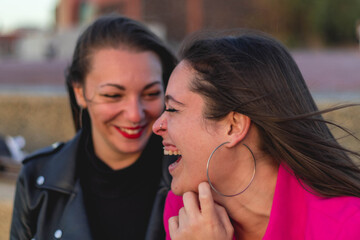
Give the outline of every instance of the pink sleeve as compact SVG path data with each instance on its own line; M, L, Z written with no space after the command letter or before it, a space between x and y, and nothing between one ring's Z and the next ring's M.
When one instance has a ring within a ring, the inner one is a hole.
M183 201L181 196L177 196L171 191L169 191L165 203L163 219L165 229L166 233L166 240L170 240L172 238L170 238L168 222L169 218L174 217L172 216L177 216L179 211L183 206Z
M358 211L352 215L347 221L342 224L341 231L339 235L336 239L357 240L359 240L360 238L360 211Z

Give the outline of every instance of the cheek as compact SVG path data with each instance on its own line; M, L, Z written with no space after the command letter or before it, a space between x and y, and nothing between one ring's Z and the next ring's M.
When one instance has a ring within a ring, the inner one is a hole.
M149 105L145 108L147 109L147 113L149 117L154 119L154 122L163 112L164 108L164 104L163 100L157 100L157 101L147 104Z
M104 107L103 105L99 104L92 104L88 106L88 109L92 122L106 122L111 120L116 116L117 112L116 111L115 112L116 108Z
M206 180L206 167L207 161L211 153L214 139L214 136L212 136L205 131L203 131L199 126L198 129L194 128L192 130L188 128L187 132L193 133L186 136L187 139L183 146L187 149L187 157L188 161L186 163L188 168L188 171L195 172L202 181Z

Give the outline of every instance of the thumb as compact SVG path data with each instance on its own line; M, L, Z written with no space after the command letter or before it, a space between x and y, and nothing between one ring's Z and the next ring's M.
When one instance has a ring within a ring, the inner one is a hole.
M169 232L171 239L173 239L175 234L177 231L179 227L179 220L178 216L174 216L174 217L169 218L168 222L169 228Z

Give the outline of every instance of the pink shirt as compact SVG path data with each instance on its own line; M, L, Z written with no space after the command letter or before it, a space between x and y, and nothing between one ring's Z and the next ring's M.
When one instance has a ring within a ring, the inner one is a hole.
M329 240L341 239L348 240L360 240L360 198L352 197L337 197L329 198L319 197L305 190L294 176L287 171L284 167L280 165L269 223L265 234L262 240L290 240L304 239L311 240L320 240L324 239ZM164 214L164 222L166 233L166 239L170 239L168 225L168 218L178 215L178 211L183 206L182 197L176 196L170 191L166 200Z

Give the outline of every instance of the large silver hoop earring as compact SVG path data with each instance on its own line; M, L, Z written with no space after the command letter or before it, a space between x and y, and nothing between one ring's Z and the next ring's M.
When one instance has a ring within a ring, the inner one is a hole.
M252 156L254 163L254 168L252 177L248 185L238 193L227 195L229 194L224 194L219 191L215 188L211 182L209 174L209 171L210 161L214 153L221 147L230 142L225 142L221 144L214 149L208 159L207 164L206 170L208 182L213 191L222 196L227 197L233 197L241 194L247 190L253 181L255 177L256 169L256 161L253 153L251 149L245 144L243 144L250 152Z

